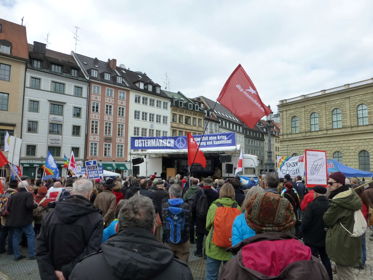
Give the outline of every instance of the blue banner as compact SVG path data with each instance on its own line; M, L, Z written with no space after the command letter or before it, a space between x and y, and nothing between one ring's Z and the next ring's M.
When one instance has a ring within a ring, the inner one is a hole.
M175 137L131 137L131 150L137 150L141 149L145 150L150 149L177 149L175 150L187 149L187 136L177 136ZM201 140L200 149L201 148L226 147L232 146L236 146L235 133L222 133L218 134L208 134L204 135L201 142L202 135L193 135L195 141L199 144Z

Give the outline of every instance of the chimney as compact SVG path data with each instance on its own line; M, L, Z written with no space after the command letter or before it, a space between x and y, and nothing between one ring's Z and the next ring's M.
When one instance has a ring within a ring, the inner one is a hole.
M34 41L33 48L33 50L35 53L44 54L46 53L46 44L40 42Z
M117 69L116 68L117 60L115 59L108 59L108 63L110 68L113 70Z

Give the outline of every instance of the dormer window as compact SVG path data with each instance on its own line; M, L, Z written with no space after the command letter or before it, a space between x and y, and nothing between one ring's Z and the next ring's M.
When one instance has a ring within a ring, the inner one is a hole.
M195 110L198 111L200 110L200 108L198 104L195 104Z
M140 82L142 81L136 83L137 87L141 88L139 89L144 89L144 82Z
M116 77L117 83L121 84L123 80L121 76L118 76Z
M151 93L152 89L152 85L150 84L149 83L147 87L148 91L150 91Z
M54 72L61 73L62 71L62 67L61 66L56 64L52 64L51 66L51 70Z
M36 59L32 59L31 63L32 65L32 67L37 68L41 68L41 61Z
M161 88L158 86L156 86L156 93L159 94L160 94Z
M79 76L78 75L78 70L76 69L71 69L71 75L75 77Z
M91 75L92 77L97 78L98 76L98 71L94 69L91 69Z
M12 46L11 42L10 42L6 40L0 40L0 52L5 54L9 54L10 56L11 52L11 46Z
M110 74L108 73L104 73L104 79L106 80L110 80Z

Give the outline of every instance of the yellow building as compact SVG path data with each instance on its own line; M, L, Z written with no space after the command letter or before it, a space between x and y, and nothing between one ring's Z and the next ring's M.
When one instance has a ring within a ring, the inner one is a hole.
M313 149L326 150L328 158L333 158L351 167L368 171L372 171L373 160L373 79L369 79L317 92L299 96L291 99L281 100L278 106L281 120L280 155L285 156L290 156L294 154L302 154L305 149Z
M164 91L172 100L171 105L171 113L172 117L171 122L171 130L172 136L182 136L187 134L187 132L191 132L194 135L203 134L204 130L204 119L205 115L203 110L197 101L192 100L188 98L180 92L176 92Z
M28 50L26 32L26 27L0 19L0 149L2 149L4 144L4 136L7 131L11 135L21 137L23 101L24 91L24 86L26 63L28 56Z

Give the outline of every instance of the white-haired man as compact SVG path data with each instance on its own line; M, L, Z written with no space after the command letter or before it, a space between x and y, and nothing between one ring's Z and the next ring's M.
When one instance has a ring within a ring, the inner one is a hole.
M102 237L103 225L102 217L94 206L89 201L93 188L92 182L86 179L78 179L73 185L71 196L62 201L56 203L55 210L47 215L42 223L41 231L37 239L37 258L41 279L67 279L76 263L80 261L85 256L99 249Z

